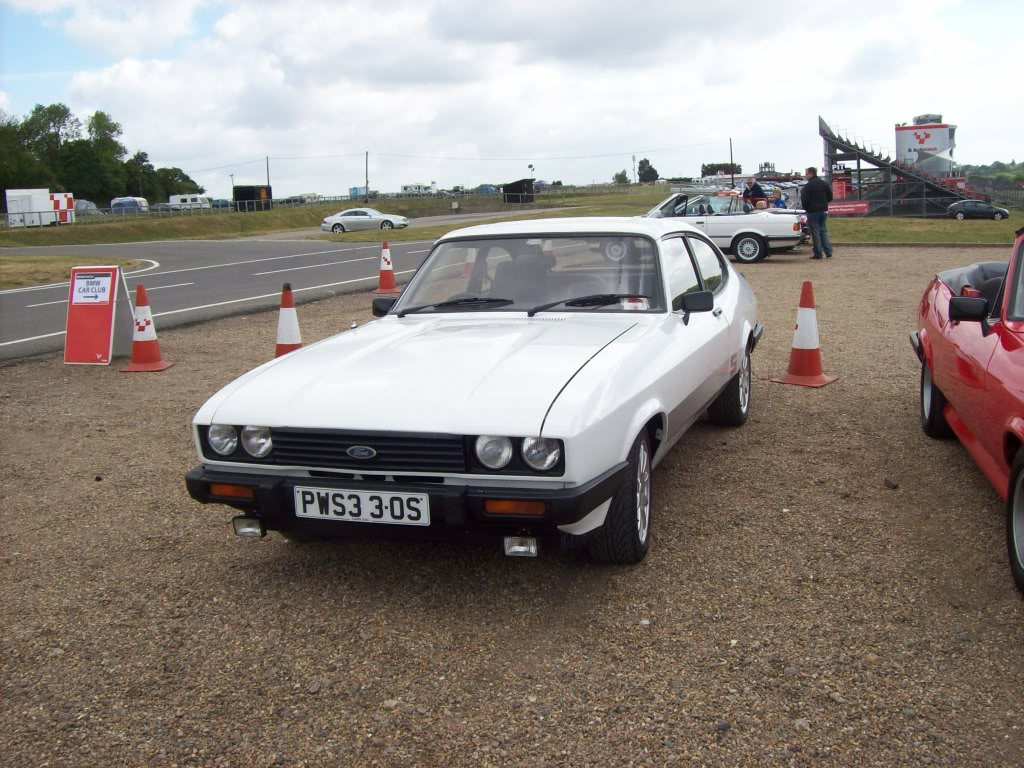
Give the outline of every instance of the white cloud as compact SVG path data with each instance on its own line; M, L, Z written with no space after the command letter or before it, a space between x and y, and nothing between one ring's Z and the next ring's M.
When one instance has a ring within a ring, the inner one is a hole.
M936 109L961 126L959 155L964 162L1012 155L1012 135L997 125L1020 125L1022 108L996 86L977 81L971 68L950 65L954 61L985 61L987 72L1013 72L1012 48L973 38L955 22L970 12L951 0L861 1L853 20L846 0L822 0L795 8L787 4L743 3L742 11L703 4L633 0L627 10L578 0L556 4L539 0L358 3L280 0L273 3L231 3L203 36L190 33L195 3L186 3L179 19L163 16L165 3L131 5L125 21L114 16L116 5L67 5L83 22L75 38L113 46L111 36L135 36L113 50L136 52L101 69L77 72L69 81L68 102L79 114L104 108L124 125L128 146L145 149L156 163L180 165L217 193L226 193L229 173L256 182L266 173L261 158L355 154L370 149L371 185L390 191L408 182L437 180L442 186L514 179L527 174L527 160L434 160L438 157L529 158L542 178L581 182L609 180L613 172L631 164L629 156L584 160L557 160L545 158L671 148L648 156L666 176L696 173L701 162L726 160L731 135L738 160L748 169L767 159L786 169L821 161L816 115L882 144L892 144L893 123ZM304 192L339 193L363 180L363 157L271 161L271 174L277 195ZM200 173L238 160L259 162ZM183 42L168 54L166 42L180 37Z

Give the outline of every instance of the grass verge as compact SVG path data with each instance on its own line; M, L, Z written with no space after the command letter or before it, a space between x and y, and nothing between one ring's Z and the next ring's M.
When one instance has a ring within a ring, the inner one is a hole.
M131 259L98 257L94 255L85 256L67 255L52 256L48 255L10 255L0 253L0 289L9 289L64 281L69 279L71 268L82 264L105 265L118 265L127 270L141 266L142 262Z

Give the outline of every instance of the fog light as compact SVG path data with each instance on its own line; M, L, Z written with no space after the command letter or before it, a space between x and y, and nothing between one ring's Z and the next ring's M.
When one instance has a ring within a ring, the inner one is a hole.
M504 552L506 556L519 557L536 557L538 553L538 547L536 538L532 537L504 537Z
M235 535L241 537L261 538L266 536L266 530L261 519L254 517L236 516L232 518L232 525Z

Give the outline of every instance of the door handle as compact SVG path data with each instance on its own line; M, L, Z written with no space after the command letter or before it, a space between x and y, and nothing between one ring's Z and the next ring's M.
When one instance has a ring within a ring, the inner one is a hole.
M712 313L715 317L717 317L721 316L723 311L722 308L715 308Z
M706 223L702 220L697 220L699 221L695 221L695 224L702 224Z

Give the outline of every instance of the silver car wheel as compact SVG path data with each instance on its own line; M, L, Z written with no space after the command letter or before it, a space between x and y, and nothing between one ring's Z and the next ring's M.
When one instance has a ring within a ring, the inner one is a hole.
M1000 221L1003 217L1002 213L998 212L994 214L993 219L996 221Z
M956 218L959 220L963 220L967 217L965 213L961 211L956 213Z
M646 441L641 441L637 457L637 474L636 505L638 536L641 544L646 543L649 530L651 493L650 492L651 476L649 450Z
M745 262L750 262L756 260L761 251L761 246L758 240L752 237L744 237L737 243L735 251L740 261Z
M381 230L390 230L394 228L394 224L390 221L386 220L381 224Z
M1024 570L1024 559L1022 555L1024 551L1024 471L1018 474L1013 493L1013 506L1011 514L1012 535L1018 570Z
M749 352L744 352L740 365L739 388L739 394L740 408L743 413L747 413L749 405L749 398L751 386L751 381L750 358Z
M335 224L332 228L332 232L336 234L339 234L345 232L344 227L340 224Z

